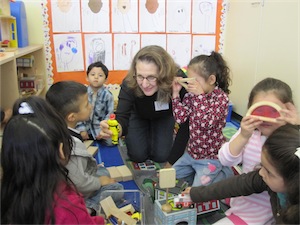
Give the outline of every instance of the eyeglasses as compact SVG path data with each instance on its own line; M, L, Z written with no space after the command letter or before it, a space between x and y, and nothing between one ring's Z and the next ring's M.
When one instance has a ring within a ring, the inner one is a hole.
M133 77L135 77L137 81L142 82L144 81L145 78L149 83L154 83L157 79L157 77L151 75L146 77L144 77L141 75L136 75Z

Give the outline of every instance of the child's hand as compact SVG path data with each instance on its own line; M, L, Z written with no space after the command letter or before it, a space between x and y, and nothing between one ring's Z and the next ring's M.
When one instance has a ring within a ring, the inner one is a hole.
M244 138L249 139L252 135L253 131L264 121L262 121L255 117L247 116L241 120L241 125L240 123L241 129L241 134Z
M287 109L281 109L280 112L282 116L276 119L279 121L283 121L289 123L293 125L300 125L300 117L295 106L291 103L290 102L285 104L286 108Z
M200 83L195 79L190 81L189 81L187 86L187 88L188 86L187 91L194 94L195 95L199 95L204 93L204 91Z
M107 176L100 176L99 179L101 186L104 186L115 183L117 182L113 179Z
M86 131L82 131L81 133L80 131L80 134L83 140L88 140L89 138L89 136L87 132Z
M173 91L173 98L179 97L179 93L182 88L182 86L178 81L182 79L182 77L176 77L173 82L173 87L172 85Z
M187 187L183 192L182 190L181 194L190 194L190 191L192 187Z

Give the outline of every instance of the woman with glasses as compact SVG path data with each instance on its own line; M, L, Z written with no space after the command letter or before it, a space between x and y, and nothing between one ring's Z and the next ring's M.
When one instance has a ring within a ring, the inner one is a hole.
M143 162L148 159L158 162L167 162L166 167L172 165L183 153L189 137L188 125L188 121L181 125L174 141L173 137L175 121L172 112L172 104L171 100L172 94L172 84L175 77L179 76L186 77L182 70L181 71L170 55L162 47L151 45L140 49L133 59L130 69L121 86L116 114L116 118L119 124L120 131L118 136L125 136L125 140L128 152L129 159L135 162ZM100 123L101 131L100 135L104 138L108 138L112 135L106 120ZM183 97L186 92L183 88L179 96Z

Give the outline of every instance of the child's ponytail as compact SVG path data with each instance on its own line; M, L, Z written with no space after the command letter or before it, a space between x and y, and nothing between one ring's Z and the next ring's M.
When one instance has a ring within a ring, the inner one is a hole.
M216 80L218 84L218 85L225 93L230 94L229 86L231 81L230 76L230 70L226 62L220 54L214 51L212 51L211 56L217 64L216 71Z

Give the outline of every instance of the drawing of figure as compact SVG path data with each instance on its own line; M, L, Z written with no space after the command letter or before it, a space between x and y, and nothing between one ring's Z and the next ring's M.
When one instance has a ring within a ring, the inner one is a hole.
M150 14L154 14L157 10L159 6L158 0L146 0L145 6L147 10Z
M131 1L129 0L118 0L117 3L117 7L119 11L123 14L127 14L131 7Z
M102 1L100 0L89 0L88 5L90 9L93 13L99 13L103 5Z
M109 25L110 27L109 20L109 1L99 0L82 0L81 3L81 11L82 31L85 32L109 32Z
M101 61L104 65L105 63L105 43L103 39L99 38L93 38L91 42L91 48L89 54L89 64L93 63L94 62Z
M131 62L135 54L135 48L137 44L136 40L128 40L128 41L121 43L118 44L118 50L117 57L118 65L118 69L122 69L123 70L129 68Z
M211 17L213 13L213 4L210 2L200 2L199 5L199 10L201 14L202 14L204 18L203 22L204 26L204 30L207 31L209 31L209 26L210 28L209 24L211 20Z
M188 17L186 9L182 4L182 6L178 6L175 11L174 16L173 14L174 23L181 26L185 24Z
M80 32L81 29L80 24L80 17L75 15L80 15L80 3L79 1L69 0L53 0L48 2L51 4L52 22L53 32L59 33L62 32Z
M117 2L117 6L115 9L116 17L117 15L116 21L121 21L121 23L119 25L120 30L118 31L125 32L132 32L133 30L133 28L131 24L131 19L133 18L130 18L129 14L131 10L131 1L129 0L118 0Z
M168 0L167 3L167 9L169 13L167 13L167 24L166 28L167 32L189 32L190 28L190 16L189 18L191 7L188 7L188 4L184 1L174 1L174 5L172 0L169 4Z
M60 63L60 67L63 68L64 71L68 71L69 69L69 65L73 60L74 56L77 52L77 43L74 37L70 36L68 36L66 40L60 43L62 44L59 45L58 58L58 62Z
M72 1L70 0L57 0L57 6L61 11L62 12L67 13L70 9L72 5Z
M207 48L209 47L202 44L200 44L196 46L195 47L193 56L202 55L210 55L210 54L213 49Z

